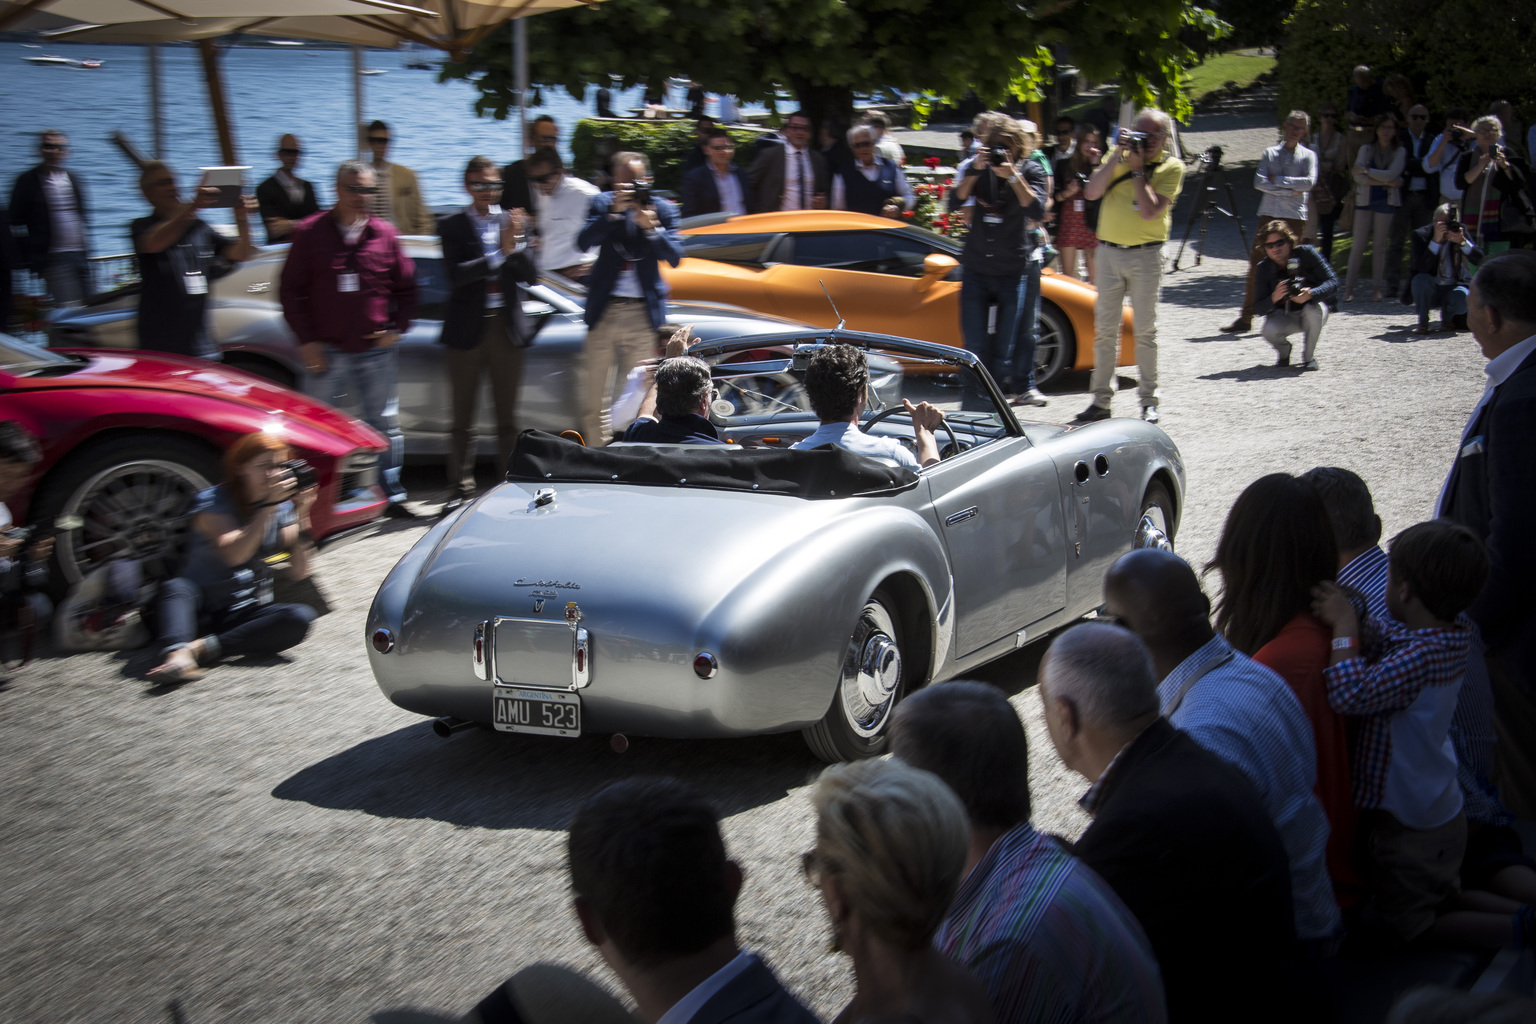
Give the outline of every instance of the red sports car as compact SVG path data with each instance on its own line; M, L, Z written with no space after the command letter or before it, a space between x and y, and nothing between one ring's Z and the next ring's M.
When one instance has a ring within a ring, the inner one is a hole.
M40 440L43 458L29 490L17 496L10 506L14 521L57 531L55 581L75 583L96 566L118 556L142 559L146 576L162 575L180 560L188 526L186 511L193 495L221 480L220 457L235 439L258 430L281 433L296 457L309 462L317 474L320 494L311 516L317 540L368 523L382 514L386 500L377 482L379 454L385 450L386 439L366 425L334 409L257 376L204 361L137 351L43 349L0 333L0 419L13 420Z

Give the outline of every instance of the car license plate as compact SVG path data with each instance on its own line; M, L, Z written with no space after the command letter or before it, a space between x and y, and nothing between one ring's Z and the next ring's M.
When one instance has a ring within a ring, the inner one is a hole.
M581 710L580 697L575 693L559 691L543 691L496 687L493 694L493 725L497 731L576 737L581 734Z

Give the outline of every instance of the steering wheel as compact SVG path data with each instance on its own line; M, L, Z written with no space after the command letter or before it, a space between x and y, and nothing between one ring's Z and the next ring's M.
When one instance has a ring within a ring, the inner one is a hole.
M863 422L862 428L867 434L870 428L897 413L906 413L905 406L895 405L871 416ZM949 444L941 450L941 459L949 457L945 452L953 454L964 450L949 421L946 417L940 424L949 436Z

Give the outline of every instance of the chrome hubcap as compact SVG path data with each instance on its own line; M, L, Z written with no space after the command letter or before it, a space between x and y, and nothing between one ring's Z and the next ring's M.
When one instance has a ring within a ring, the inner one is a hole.
M1174 550L1173 540L1168 536L1166 513L1160 506L1154 504L1143 511L1136 533L1134 547L1170 551Z
M901 678L902 656L895 635L896 631L890 614L881 604L872 601L865 606L852 636L846 656L839 691L846 719L855 733L866 738L875 736L882 730L890 714Z

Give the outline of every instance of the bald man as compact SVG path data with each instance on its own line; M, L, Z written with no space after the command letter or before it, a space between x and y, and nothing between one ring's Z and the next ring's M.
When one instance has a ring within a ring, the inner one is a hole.
M290 133L279 138L276 154L280 165L273 175L258 185L256 191L260 214L266 229L267 245L289 240L296 222L319 211L312 183L297 176L296 168L302 156L302 147L298 138Z
M1316 755L1311 726L1293 692L1276 673L1235 650L1209 626L1210 604L1189 564L1170 551L1140 549L1119 558L1103 582L1105 609L1147 645L1158 681L1158 701L1163 717L1206 749L1242 772L1253 785L1284 844L1289 864L1297 936L1317 954L1330 953L1341 930L1340 915L1325 859L1330 824L1315 793Z
M1290 1020L1296 949L1289 875L1284 847L1250 782L1238 771L1161 718L1152 659L1135 635L1120 626L1090 621L1058 635L1041 664L1038 684L1048 733L1064 764L1093 784L1079 803L1095 818L1073 848L1079 858L1102 877L1137 917L1161 963L1170 1021Z

